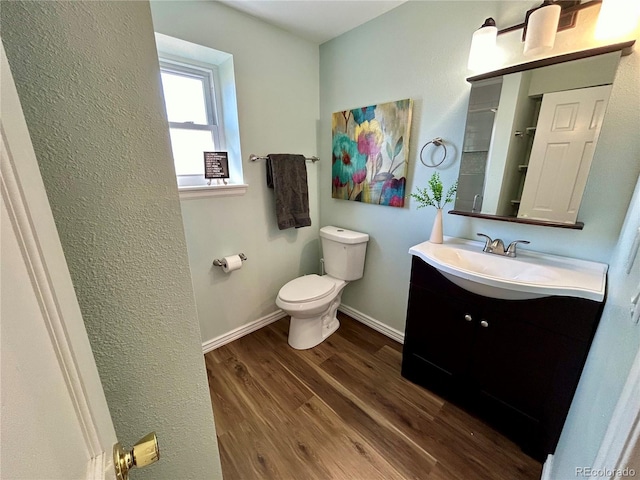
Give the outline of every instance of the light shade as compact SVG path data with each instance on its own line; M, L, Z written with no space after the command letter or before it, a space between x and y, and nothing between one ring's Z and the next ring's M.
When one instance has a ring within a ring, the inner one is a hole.
M524 50L524 54L532 56L553 48L561 11L560 5L552 4L544 5L532 12L527 21L527 26Z
M496 55L496 44L497 30L495 22L492 18L487 18L481 28L477 30L473 33L468 62L468 68L475 71L480 70L488 65Z
M640 14L640 2L635 2L627 0L603 0L596 25L595 34L595 38L599 40L603 40L623 37L632 32L636 27L638 23L638 17Z

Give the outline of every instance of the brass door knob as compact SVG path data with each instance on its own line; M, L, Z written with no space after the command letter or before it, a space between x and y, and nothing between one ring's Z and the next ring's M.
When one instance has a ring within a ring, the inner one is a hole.
M116 472L116 480L128 480L129 476L129 470L135 466L139 468L152 464L159 460L159 446L155 432L151 432L137 442L130 452L126 452L118 442L114 446L114 464Z

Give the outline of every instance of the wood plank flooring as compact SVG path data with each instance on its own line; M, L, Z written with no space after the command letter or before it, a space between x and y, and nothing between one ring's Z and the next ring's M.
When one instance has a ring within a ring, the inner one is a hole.
M434 480L531 480L540 478L542 465L520 451L518 447L482 422L433 394L400 377L401 345L344 315L339 313L341 325L338 331L317 347L303 351L294 350L287 345L288 317L206 354L205 358L218 438L224 480L281 479L315 479L382 480L405 479Z

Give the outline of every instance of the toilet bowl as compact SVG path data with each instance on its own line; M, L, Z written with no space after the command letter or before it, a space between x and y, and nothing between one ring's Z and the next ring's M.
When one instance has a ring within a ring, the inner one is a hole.
M367 234L352 231L336 227L328 226L320 229L320 234L324 257L324 263L327 274L322 276L313 274L300 277L290 281L281 288L276 299L276 305L291 316L288 341L289 345L296 349L308 349L316 346L337 330L340 325L336 315L344 288L351 281L359 279L363 276L366 247L369 238Z
M337 309L340 304L342 292L348 282L329 276L308 275L291 280L281 288L276 301L277 306L291 316L290 322L288 342L295 349L308 349L317 345L338 329Z

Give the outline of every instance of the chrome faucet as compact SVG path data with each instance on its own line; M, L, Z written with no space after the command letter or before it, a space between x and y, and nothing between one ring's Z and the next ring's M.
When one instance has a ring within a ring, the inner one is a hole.
M481 233L477 233L477 236L485 237L485 243L483 251L487 253L492 253L500 255L504 255L506 254L504 246L503 240L498 238L494 240L486 234Z
M518 243L528 244L531 242L524 240L517 240L510 243L505 251L505 246L503 241L498 238L494 240L486 234L481 233L477 233L477 235L485 238L485 244L483 248L483 252L495 254L505 256L512 257L516 257L516 247Z

